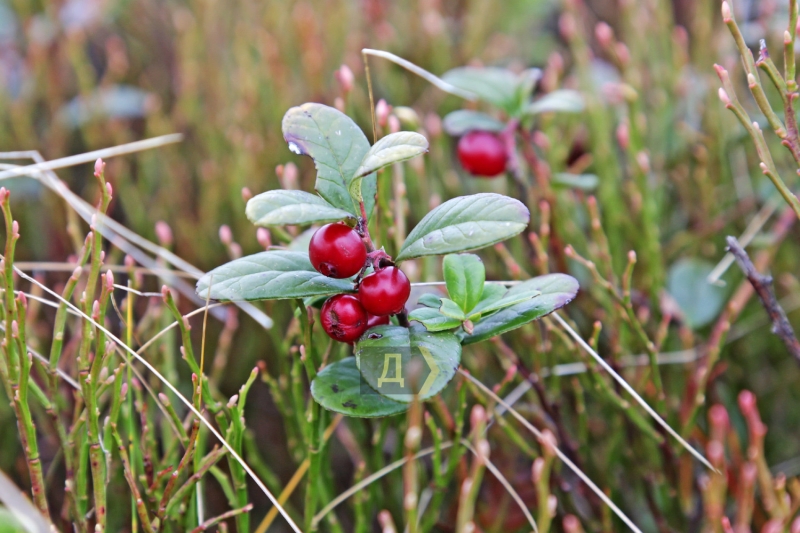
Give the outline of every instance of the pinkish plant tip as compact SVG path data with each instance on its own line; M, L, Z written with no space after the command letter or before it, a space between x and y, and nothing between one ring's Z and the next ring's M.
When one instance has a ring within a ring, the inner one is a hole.
M486 412L483 406L479 405L475 405L472 409L470 417L470 422L473 427L477 426L485 422L486 418Z
M14 220L12 223L12 236L16 238L17 237L19 237L19 225L18 221Z
M107 182L106 185L106 190L109 197L112 197L113 195L113 188L110 182Z
M170 296L170 291L167 285L163 285L161 289L162 296L165 300L169 298Z
M354 75L352 71L348 66L343 64L334 74L335 77L342 89L343 93L347 94L353 89L354 83Z
M599 22L595 27L595 35L598 41L602 47L608 47L611 43L613 39L614 35L613 29L605 22Z
M95 163L94 168L94 175L99 178L100 177L104 174L105 164L105 162L100 158L98 158Z
M620 62L624 65L628 64L630 61L630 52L627 46L623 42L619 42L615 44L615 48L617 56Z
M106 278L106 287L109 292L113 291L114 287L114 279L113 272L110 270L106 272L105 280Z
M709 420L712 425L713 426L724 429L727 428L729 421L729 417L727 411L724 406L718 404L714 404L709 410Z
M738 402L740 409L745 417L751 416L756 408L756 400L755 395L751 392L747 390L743 390L738 397Z
M93 303L92 310L92 317L95 321L99 318L100 312L100 306L99 301L95 300Z
M543 458L537 457L533 462L531 471L532 481L536 484L541 480L543 472L545 466L545 462Z
M160 245L166 247L173 245L173 234L170 226L164 221L157 221L155 225L155 231L156 237Z
M253 196L252 192L251 191L248 187L243 187L241 191L242 197L245 202L248 202Z
M616 131L616 135L618 143L623 150L626 150L629 146L630 140L629 129L628 124L623 122L618 127Z
M220 240L224 245L229 246L233 241L232 231L228 225L222 225L219 229L219 236Z
M723 1L722 3L721 10L722 17L724 22L728 22L732 20L732 15L730 7L727 1Z
M393 114L388 117L388 124L390 133L396 133L401 130L401 126L400 119L395 115Z
M562 525L565 533L580 533L581 529L581 524L577 517L573 515L567 515L563 518Z
M16 320L13 320L11 325L12 335L14 337L18 337L19 335L19 328L18 324Z
M272 245L271 239L271 235L268 229L261 227L263 228L258 228L256 233L257 241L265 250L268 250Z
M718 90L718 96L719 98L726 107L731 106L731 101L727 93L724 88L720 87Z
M375 112L377 124L381 127L385 127L390 113L391 113L391 107L384 99L380 99L376 106Z

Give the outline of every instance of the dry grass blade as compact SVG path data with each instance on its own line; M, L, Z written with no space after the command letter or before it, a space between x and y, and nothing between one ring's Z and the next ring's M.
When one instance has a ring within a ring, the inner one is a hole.
M5 473L0 470L0 499L6 507L17 519L24 527L26 531L33 533L48 533L58 531L55 527L47 521L30 500L21 492L10 478Z
M170 135L131 143L48 162L37 151L19 152L13 154L17 157L29 157L38 163L24 167L0 164L0 168L7 168L0 176L8 172L20 173L15 175L29 175L37 179L65 200L87 223L91 224L94 216L98 223L97 230L118 248L154 272L158 271L161 279L198 305L202 305L203 301L195 293L193 287L182 280L182 276L168 270L160 269L155 261L140 250L140 248L166 261L197 280L205 273L168 250L147 240L100 212L69 189L48 166L60 161L59 168L84 163L102 157L111 157L159 147L170 142L154 142L158 139L172 138ZM255 306L246 302L238 302L238 306L265 328L272 327L272 320ZM214 317L222 321L226 320L224 314L215 312ZM94 159L86 159L90 155L94 155Z
M718 473L717 471L704 456L697 451L687 442L668 424L655 411L622 377L613 370L608 363L595 352L572 327L557 314L559 313L552 313L555 319L579 345L597 361L612 377L621 386L640 404L654 420L672 436L688 451L696 458L711 470Z
M486 468L492 473L518 505L528 521L535 533L538 533L538 528L534 519L526 507L524 502L507 479L503 475L494 465L489 459L484 458ZM461 442L470 452L477 456L477 452L472 446L468 440L462 438Z
M207 428L228 451L268 498L277 508L296 533L303 533L272 494L263 482L224 438L205 418L194 406L191 402L184 397L177 388L173 385L154 367L143 357L133 350L101 324L97 322L59 295L37 280L15 267L15 272L22 278L36 285L62 302L99 330L103 331L107 337L135 358L159 379Z
M612 511L632 530L638 533L642 532L610 499L597 485L570 460L558 447L553 447L554 451L561 461L565 463ZM506 402L473 376L459 367L459 373L463 375L481 389L484 393L488 395L496 402L501 405L524 426L542 442L543 436L539 429L534 426L514 409Z
M169 134L166 135L84 153L48 161L37 162L36 164L3 171L0 172L0 180L27 175L44 171L75 166L80 164L93 162L100 158L108 158L151 149L183 141L183 134ZM13 152L14 158L22 158L25 152ZM0 158L9 158L7 154L0 153Z
M358 492L372 483L406 464L409 459L404 457L388 465L362 480L346 490L330 502L314 516L312 523L315 526L331 511L336 507ZM416 460L431 454L435 451L434 446L421 450L412 457ZM453 442L445 442L440 445L440 449L444 450L452 446Z
M364 54L389 60L422 78L443 91L460 97L469 101L473 101L477 100L477 96L471 92L463 90L453 85L424 69L394 54L379 50L365 48L361 51Z

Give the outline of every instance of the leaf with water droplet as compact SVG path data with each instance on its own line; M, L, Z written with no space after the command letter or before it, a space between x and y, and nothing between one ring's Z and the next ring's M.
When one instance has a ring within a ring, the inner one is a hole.
M353 120L334 108L316 103L307 103L288 110L283 119L282 126L284 137L293 153L311 156L317 169L316 191L333 206L347 211L353 215L360 216L359 206L350 195L349 187L364 157L370 149L370 144L363 132ZM370 174L362 179L361 187L367 216L371 214L374 205L377 188L377 178L375 174Z

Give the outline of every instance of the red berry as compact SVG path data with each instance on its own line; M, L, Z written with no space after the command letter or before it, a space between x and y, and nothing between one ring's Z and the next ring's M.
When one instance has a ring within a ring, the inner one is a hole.
M351 277L359 272L365 264L367 257L366 248L359 235L347 225L340 223L334 223L323 226L315 232L310 241L309 252L310 261L316 270L326 276L339 279Z
M384 316L398 313L403 310L410 293L410 282L403 272L398 267L386 267L367 276L362 280L358 292L359 299L366 310L373 315Z
M470 131L459 139L457 150L459 161L465 170L471 174L477 176L493 177L504 172L506 167L506 150L504 144L496 134L484 131Z
M368 313L368 317L367 330L377 326L384 325L390 325L390 319L388 315L382 316L373 315Z
M330 337L341 342L352 343L356 340L368 329L368 314L355 296L347 294L341 294L329 298L323 305L321 312L321 322L324 330Z

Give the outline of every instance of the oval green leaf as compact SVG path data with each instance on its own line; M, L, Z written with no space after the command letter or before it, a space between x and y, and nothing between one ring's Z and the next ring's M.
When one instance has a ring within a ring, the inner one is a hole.
M332 205L357 216L361 214L358 205L350 195L349 187L354 176L364 157L370 149L370 145L364 133L352 119L334 108L316 103L308 103L289 109L283 119L282 126L284 137L291 152L300 155L308 155L314 160L317 170L316 191ZM375 200L377 189L377 176L371 175L364 178L361 184L367 216L371 213Z
M252 198L247 202L246 215L251 222L258 226L265 226L302 225L338 221L348 218L354 218L350 212L335 207L319 196L304 191L280 189L264 192Z
M527 227L530 215L528 210L520 201L494 193L482 193L452 199L440 205L426 215L407 237L396 259L400 261L423 256L445 254L473 250L497 243L519 234Z
M329 295L352 291L354 287L350 280L329 278L317 272L311 264L307 253L290 251L268 251L240 258L220 266L203 276L197 283L197 294L204 299L209 298L209 285L210 283L210 299L228 301L242 301L301 298Z
M449 296L453 301L457 303L464 313L470 312L481 299L485 280L485 268L480 258L473 254L452 254L445 256L443 263L443 272Z
M476 322L472 334L460 334L462 344L470 344L482 341L520 327L529 322L547 315L567 304L575 298L579 288L577 280L569 275L557 273L536 277L509 290L504 297L513 296L517 290L521 292L535 290L541 291L540 295L517 304L503 309Z
M353 417L369 418L389 416L404 412L408 409L408 404L394 401L375 392L364 380L359 371L354 357L348 357L327 366L321 370L311 384L311 392L314 399L326 409Z
M402 131L387 135L378 140L370 149L364 158L356 172L355 177L363 177L388 165L411 159L428 151L429 144L426 138L417 132Z
M571 188L587 191L595 190L600 180L595 174L583 174L557 173L553 175L552 183L554 187Z
M549 112L558 112L577 113L583 111L585 106L583 98L579 91L565 89L556 90L547 94L530 104L527 109L527 113L534 114Z
M370 329L356 344L356 356L359 369L366 382L382 395L399 402L410 402L416 393L422 401L439 393L455 375L460 363L461 346L455 335L449 332L429 332L422 326L414 324L409 328L397 326L381 326Z
M450 136L461 136L471 131L477 130L484 131L497 132L502 131L505 127L504 123L485 113L471 110L457 110L446 115L443 120L443 128Z
M521 80L519 76L508 69L497 67L459 67L446 72L441 78L447 82L463 90L473 93L480 99L498 106L508 111L513 111L517 105Z
M722 287L711 284L706 280L714 268L713 264L704 260L696 258L684 258L673 264L669 270L667 278L667 291L678 305L687 324L693 329L698 329L712 322L721 311L727 299L727 291Z
M448 317L440 313L438 309L429 307L422 307L412 311L409 315L409 319L422 323L428 331L434 332L454 329L461 326L462 321Z

